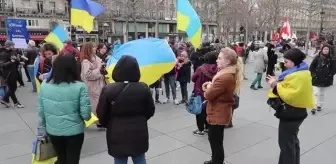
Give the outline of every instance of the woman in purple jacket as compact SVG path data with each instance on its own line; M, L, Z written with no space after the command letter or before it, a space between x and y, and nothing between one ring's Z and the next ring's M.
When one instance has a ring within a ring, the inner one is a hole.
M204 58L205 58L205 64L204 64L198 68L196 70L192 77L192 81L194 82L194 86L193 93L197 96L201 96L203 102L205 100L204 96L204 92L202 89L202 85L206 82L212 81L212 79L215 75L217 72L217 66L216 62L218 54L215 50L211 52L207 53ZM196 114L196 118L198 130L194 131L193 133L194 135L203 136L208 130L208 124L206 120L206 110L207 109L203 108L201 114L197 115Z

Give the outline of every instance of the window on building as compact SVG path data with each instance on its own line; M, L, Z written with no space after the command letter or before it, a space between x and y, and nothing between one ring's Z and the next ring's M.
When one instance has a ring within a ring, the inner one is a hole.
M1 29L2 28L6 28L6 26L5 21L1 21L0 24Z
M39 24L38 20L26 20L26 23L27 27L38 27L39 25Z
M164 14L165 13L161 12L159 14L161 20L165 19L164 18Z
M2 12L5 8L5 4L6 6L5 0L0 0L0 9Z
M43 13L43 1L37 1L37 7L38 13Z
M51 13L55 13L56 6L55 2L50 2L50 7Z
M67 2L65 5L65 12L68 16L69 12L69 7Z

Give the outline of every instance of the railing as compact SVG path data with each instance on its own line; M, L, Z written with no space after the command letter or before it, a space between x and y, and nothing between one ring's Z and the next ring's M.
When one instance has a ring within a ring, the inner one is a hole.
M6 7L4 8L0 8L0 13L13 13L14 12L14 8L10 7Z
M37 10L39 9L22 8L16 8L16 13L19 14L29 14L33 15L48 16L68 16L67 11L61 10L48 9L44 9L41 11Z

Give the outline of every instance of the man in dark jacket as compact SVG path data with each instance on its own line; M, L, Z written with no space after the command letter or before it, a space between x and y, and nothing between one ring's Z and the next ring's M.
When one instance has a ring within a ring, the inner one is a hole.
M275 48L274 44L270 43L267 43L266 45L268 49L267 54L268 58L267 69L266 75L268 76L269 75L274 76L275 65L277 62L277 57L278 59L277 55L276 55L274 50Z
M6 41L5 46L5 50L1 53L0 54L0 62L2 66L2 75L3 77L6 81L8 88L8 90L0 103L10 108L9 99L10 96L15 106L19 108L23 108L24 106L19 103L21 102L18 101L15 93L17 89L17 83L19 76L18 67L20 63L19 59L16 53L15 46L14 42L10 41Z
M26 63L28 72L33 86L33 92L35 92L37 91L35 79L34 72L34 63L36 58L39 54L39 50L36 46L35 48L35 42L33 41L29 41L28 46L28 48L26 50L26 56L28 59Z

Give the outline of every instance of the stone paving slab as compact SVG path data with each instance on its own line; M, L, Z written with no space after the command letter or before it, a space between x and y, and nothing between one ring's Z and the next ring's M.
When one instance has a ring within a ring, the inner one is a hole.
M268 164L277 163L279 151L277 143L277 135L278 121L273 115L273 111L266 104L267 85L263 79L262 83L265 88L257 91L250 90L249 86L255 76L253 72L253 63L249 63L246 68L249 80L244 81L241 97L241 107L235 111L233 123L234 123L234 128L225 130L224 135L224 144L227 164ZM178 106L170 104L157 105L157 109L154 117L148 122L149 126L150 146L149 150L146 155L148 164L201 164L206 160L210 159L211 153L207 136L199 137L192 135L192 131L196 129L196 125L195 116L189 114L185 111L184 106ZM37 121L37 113L36 94L30 92L31 86L18 89L18 94L19 100L27 107L23 109L7 109L0 106L0 164L29 164L31 159L31 151L32 141L35 137ZM336 122L336 113L334 99L336 91L335 87L331 87L326 98L325 108L323 112L319 113L315 116L310 116L304 121L299 134L301 145L302 164L314 164L318 163L329 164L336 164L336 130L335 126ZM113 158L108 155L106 145L105 132L97 130L95 127L90 127L86 132L85 139L81 156L82 157L81 164L91 164L99 162L101 164L108 164L113 163ZM180 97L180 89L177 96ZM189 85L190 92L192 85ZM132 163L131 158L128 163Z

